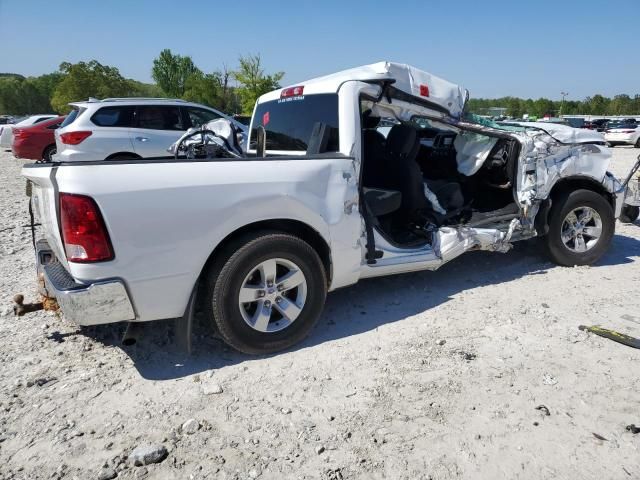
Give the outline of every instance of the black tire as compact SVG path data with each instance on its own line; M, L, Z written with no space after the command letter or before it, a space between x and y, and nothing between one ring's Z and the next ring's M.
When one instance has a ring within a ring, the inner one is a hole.
M248 235L228 246L210 268L206 275L206 294L205 311L208 317L213 319L214 324L223 339L235 349L248 354L267 354L287 349L305 338L316 323L323 309L327 291L327 276L322 262L317 252L309 245L298 237L289 234L263 231ZM293 262L303 272L307 285L307 297L299 315L288 327L276 332L261 332L250 326L243 318L238 302L240 289L245 279L255 267L266 260L280 258Z
M602 195L590 190L580 189L564 193L555 198L549 216L549 231L545 239L548 254L553 262L563 266L590 265L597 261L607 250L611 242L615 228L615 221L613 209L609 203ZM565 219L571 211L581 207L589 207L596 211L600 217L602 224L602 231L597 243L584 252L575 252L564 244L561 237L562 226Z
M43 153L43 159L47 162L52 162L52 156L56 153L57 149L55 144L46 147Z
M622 208L619 220L624 223L632 223L636 221L640 215L640 207L628 205L624 204Z
M640 137L639 137L635 144L635 148L640 148Z

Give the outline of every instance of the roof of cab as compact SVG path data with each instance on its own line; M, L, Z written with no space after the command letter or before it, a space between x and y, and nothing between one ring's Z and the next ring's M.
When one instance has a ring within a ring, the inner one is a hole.
M453 117L459 117L464 109L464 105L468 97L467 90L460 86L409 65L385 61L362 66L315 78L270 92L260 97L259 103L279 99L283 89L293 86L304 86L304 94L334 93L338 91L342 84L348 81L380 81L389 80L393 81L393 87L409 95L423 99L439 105L448 111Z

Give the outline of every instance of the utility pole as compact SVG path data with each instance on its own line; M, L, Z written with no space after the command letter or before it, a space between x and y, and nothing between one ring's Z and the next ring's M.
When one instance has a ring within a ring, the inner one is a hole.
M562 97L561 104L558 117L559 116L561 119L562 115L563 106L565 99L565 97L569 95L569 93L567 92L562 91L561 94Z

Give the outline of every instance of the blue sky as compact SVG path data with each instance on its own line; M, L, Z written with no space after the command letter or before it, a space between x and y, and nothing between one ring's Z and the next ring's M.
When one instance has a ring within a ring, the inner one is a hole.
M312 77L380 60L391 60L411 64L469 88L472 97L497 97L505 95L559 98L561 91L567 91L571 100L595 94L640 93L640 0L495 0L347 1L234 1L58 0L0 0L0 71L37 75L55 70L61 61L96 60L119 68L123 76L150 82L152 61L164 47L191 57L203 71L214 71L224 63L234 68L240 54L260 53L267 71L286 71L283 84L296 83Z

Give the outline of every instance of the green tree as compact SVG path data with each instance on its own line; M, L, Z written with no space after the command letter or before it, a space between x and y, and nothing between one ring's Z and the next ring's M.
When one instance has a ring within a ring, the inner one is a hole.
M152 73L153 78L164 92L170 97L181 98L185 92L187 79L194 74L203 74L195 65L189 56L174 55L170 49L164 49L153 62Z
M242 113L247 114L251 114L258 97L268 92L280 87L279 82L284 77L284 72L279 72L269 75L265 74L261 64L261 58L259 54L253 55L241 56L239 60L239 68L233 73L233 77L240 83L237 92L241 99Z
M62 80L62 74L57 72L37 77L31 77L27 78L16 75L0 75L0 113L16 114L19 115L33 113L48 113L53 111L50 101L51 94L56 85Z
M94 60L87 63L83 62L72 64L67 62L60 64L60 71L64 74L64 78L60 82L55 89L50 103L56 112L63 113L68 110L68 103L74 101L85 100L90 97L104 98L109 97L122 97L131 95L131 85L119 72L117 68L103 65Z

